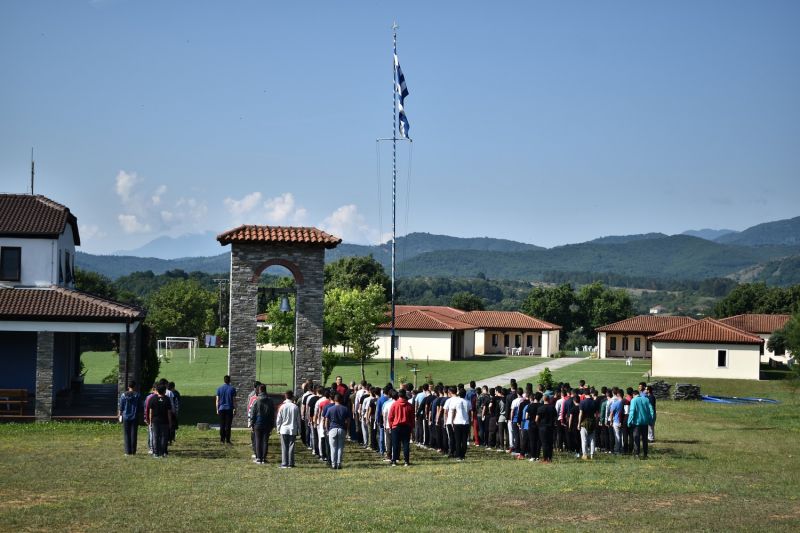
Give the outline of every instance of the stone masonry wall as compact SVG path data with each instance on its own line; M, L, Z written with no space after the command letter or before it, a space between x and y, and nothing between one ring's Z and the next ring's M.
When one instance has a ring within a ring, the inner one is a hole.
M35 416L37 421L47 421L51 420L53 408L53 377L54 355L54 332L40 331L37 334L36 379Z
M295 277L297 291L296 310L296 341L294 382L293 387L298 392L305 379L311 379L319 383L321 375L324 281L324 247L299 244L281 245L258 243L233 243L231 253L230 305L229 320L229 356L228 373L231 377L231 383L238 391L238 409L233 421L236 426L246 426L244 401L256 377L256 321L258 277L265 262L272 260L284 260L295 266L300 275Z

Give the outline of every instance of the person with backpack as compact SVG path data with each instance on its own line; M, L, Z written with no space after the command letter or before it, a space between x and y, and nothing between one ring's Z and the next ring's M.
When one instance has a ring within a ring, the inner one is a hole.
M258 390L258 395L256 400L252 406L250 416L250 423L254 437L256 457L253 461L257 464L267 464L267 458L269 436L275 424L275 415L273 401L267 396L265 384L260 384Z
M153 454L154 458L162 458L167 456L168 452L168 447L169 429L173 412L171 401L166 395L167 388L166 384L158 383L156 390L156 395L150 400L148 410L148 418L152 432L153 438Z
M138 421L140 410L140 396L136 390L136 384L134 380L128 383L127 391L120 396L118 404L118 415L123 428L124 456L136 455L138 432Z

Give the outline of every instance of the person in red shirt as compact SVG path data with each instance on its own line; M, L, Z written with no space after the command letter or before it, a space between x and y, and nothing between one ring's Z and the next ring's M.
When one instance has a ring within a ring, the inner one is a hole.
M388 422L391 429L392 445L392 458L391 465L396 467L399 456L399 451L401 443L403 448L404 466L410 466L409 450L410 446L410 438L414 425L414 410L412 405L408 401L405 394L399 394L389 410L388 417Z

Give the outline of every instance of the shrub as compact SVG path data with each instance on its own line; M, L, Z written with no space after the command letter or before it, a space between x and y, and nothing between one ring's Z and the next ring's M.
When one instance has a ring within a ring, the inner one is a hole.
M538 380L538 384L542 386L546 390L552 390L554 384L553 377L552 373L548 367L546 367L539 373Z

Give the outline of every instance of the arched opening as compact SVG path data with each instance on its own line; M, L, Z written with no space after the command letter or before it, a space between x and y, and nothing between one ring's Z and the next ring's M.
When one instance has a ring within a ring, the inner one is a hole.
M273 395L294 387L295 374L297 289L298 277L302 280L302 274L296 266L287 261L277 259L268 261L254 271L254 277L257 284L256 327L256 372L257 380L267 385L268 391Z

